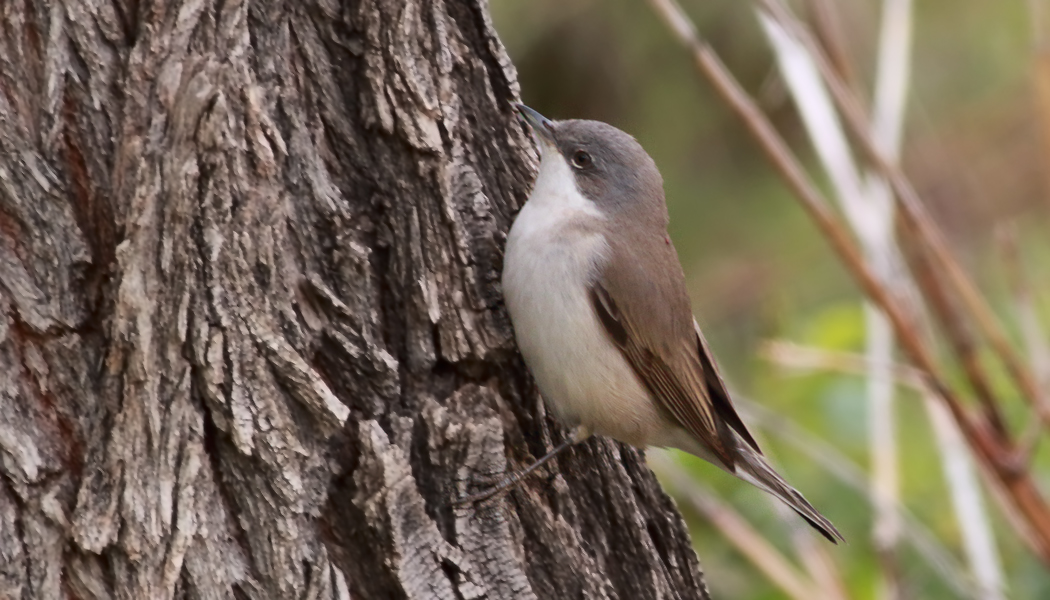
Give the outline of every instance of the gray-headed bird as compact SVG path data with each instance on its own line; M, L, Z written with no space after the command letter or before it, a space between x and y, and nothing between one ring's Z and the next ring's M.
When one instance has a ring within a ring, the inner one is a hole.
M572 437L536 463L489 492L470 499L484 498L516 481L571 444L596 433L639 447L654 446L676 448L700 457L779 498L831 542L843 539L838 530L772 468L735 410L707 344L693 316L679 259L667 232L668 218L661 175L652 159L632 136L606 123L584 120L550 121L529 107L517 107L538 138L542 158L533 190L508 234L502 280L505 299L519 348L547 406L561 423L575 428Z

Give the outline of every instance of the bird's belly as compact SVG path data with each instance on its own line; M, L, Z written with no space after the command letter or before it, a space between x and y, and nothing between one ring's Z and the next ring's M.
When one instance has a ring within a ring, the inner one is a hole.
M602 328L592 307L588 293L594 256L588 254L585 240L578 240L575 247L558 243L532 243L527 239L512 239L505 258L504 293L519 347L547 405L562 423L569 426L582 425L591 432L638 446L650 444L660 429L662 418L637 376Z

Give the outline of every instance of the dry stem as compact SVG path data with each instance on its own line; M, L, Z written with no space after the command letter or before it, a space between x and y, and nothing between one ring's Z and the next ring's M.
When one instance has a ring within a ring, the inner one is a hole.
M885 312L910 359L924 376L931 391L944 402L972 450L1001 483L1037 541L1040 558L1050 565L1050 508L1025 469L1018 469L1011 441L989 416L987 405L983 417L974 417L962 404L943 378L931 351L920 336L915 321L869 267L852 238L771 123L726 68L709 44L700 38L691 22L673 0L648 0L652 6L692 56L697 67L741 119L871 300ZM807 43L852 134L856 136L865 155L892 186L901 217L915 242L928 251L931 264L942 270L948 284L1008 370L1028 402L1037 409L1045 422L1050 423L1050 416L1043 410L1033 375L1014 350L994 313L958 264L919 201L916 192L899 169L887 161L871 139L868 119L853 95L815 43L780 3L767 0L762 4L785 23L795 23L801 40Z

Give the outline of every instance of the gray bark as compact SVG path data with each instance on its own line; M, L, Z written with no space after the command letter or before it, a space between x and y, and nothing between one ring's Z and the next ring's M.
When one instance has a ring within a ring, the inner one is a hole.
M513 68L491 26L484 0L323 0L249 3L242 0L1 0L0 19L0 598L705 598L707 594L682 520L635 450L599 439L580 446L503 498L472 507L453 507L449 501L538 456L566 433L548 419L515 348L498 286L504 234L526 195L536 162L532 144L510 107L518 92Z

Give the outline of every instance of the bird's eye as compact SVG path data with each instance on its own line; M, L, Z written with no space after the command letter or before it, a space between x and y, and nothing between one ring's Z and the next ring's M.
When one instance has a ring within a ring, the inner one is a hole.
M592 164L592 159L589 153L582 150L578 150L573 155L571 161L574 168L581 169L589 168Z

